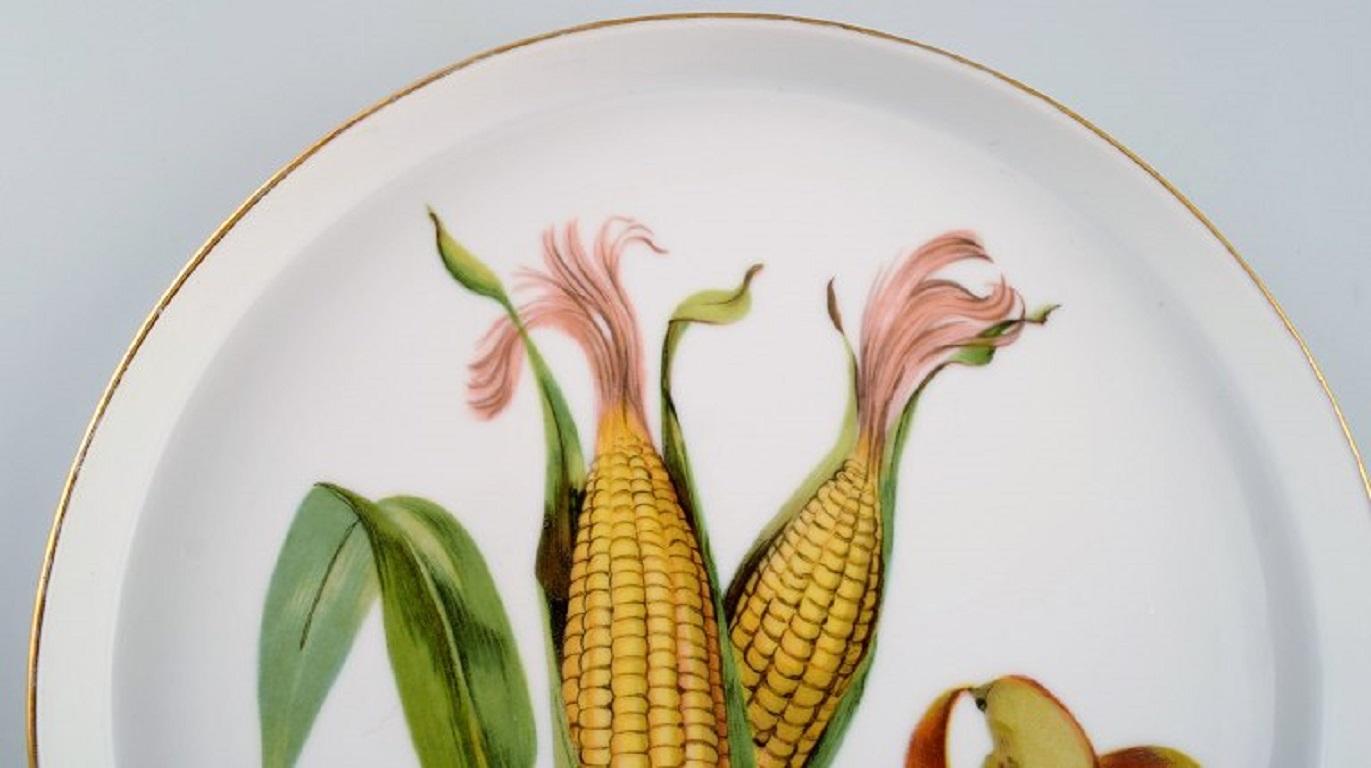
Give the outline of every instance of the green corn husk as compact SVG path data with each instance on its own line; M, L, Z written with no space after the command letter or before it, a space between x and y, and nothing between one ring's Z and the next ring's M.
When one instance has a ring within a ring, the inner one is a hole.
M671 316L662 346L660 391L663 440L663 459L676 487L677 496L696 535L706 567L715 604L715 616L725 617L723 596L705 523L702 514L672 388L671 372L675 353L685 332L692 324L725 325L736 322L746 316L751 307L750 283L763 266L756 264L747 270L739 286L732 290L707 290L692 295L679 304ZM726 633L726 622L720 621L721 662L725 689L731 761L736 768L752 768L755 764L750 730L741 685L736 668L736 659Z

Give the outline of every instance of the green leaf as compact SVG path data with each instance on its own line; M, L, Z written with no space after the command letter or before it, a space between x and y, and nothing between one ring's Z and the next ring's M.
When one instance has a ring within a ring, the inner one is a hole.
M1013 328L1022 324L1041 325L1046 323L1050 315L1060 308L1060 304L1050 304L1041 307L1019 319L1003 321L978 334L978 340L987 340L997 338ZM988 365L993 359L998 347L989 343L972 341L961 348L948 362L973 367ZM941 369L941 365L925 379L925 383Z
M376 579L368 542L348 499L323 486L315 486L302 501L277 559L268 591L259 637L258 692L263 768L289 768L296 761L327 693L333 683L376 596Z
M756 274L762 270L763 264L754 264L748 268L740 285L731 289L713 289L701 291L688 297L678 305L671 317L672 322L690 323L694 322L718 325L725 325L733 323L745 317L751 306L750 285Z
M1054 303L1042 306L1027 314L1024 321L1030 324L1035 324L1040 325L1046 323L1050 315L1060 309L1062 305Z
M445 266L451 275L464 286L473 292L508 304L507 295L502 283L492 270L457 241L451 237L434 211L429 208L429 215L434 225L438 250Z
M716 616L725 617L724 601L706 526L701 512L688 455L671 387L671 374L675 353L686 330L693 323L720 325L731 324L745 317L751 306L750 283L763 266L756 264L747 270L739 286L731 290L706 290L688 297L673 311L663 343L660 388L663 437L663 460L689 523L696 534L714 598ZM725 630L720 636L722 670L732 763L737 768L754 768L755 759L742 685L736 666L736 660Z
M549 704L554 731L553 738L553 751L554 765L558 768L579 768L577 752L570 736L570 728L564 703L560 690L562 669L561 664L562 656L559 649L561 634L553 636L549 614L550 602L545 600L543 604L542 616L544 622L545 654L549 686Z
M371 543L379 581L389 656L416 751L424 768L523 768L534 763L536 740L529 695L515 640L498 592L478 547L457 521L434 503L411 497L393 497L374 504L339 489L351 499Z
M549 645L550 702L555 732L555 755L559 768L575 768L566 715L558 688L562 660L557 640L563 635L569 590L571 556L584 488L586 469L577 429L562 391L529 333L519 313L490 269L448 234L439 217L430 208L429 215L433 223L439 252L450 272L459 283L474 293L495 300L518 329L537 385L544 426L545 452L544 511L535 565L536 577L544 598L544 623Z
M732 289L715 289L700 291L686 298L675 309L669 321L662 349L661 389L663 397L663 414L670 410L673 416L675 410L670 401L671 375L676 350L687 329L693 324L726 325L736 322L746 316L751 307L750 284L764 266L760 264L754 264L747 269L740 284ZM684 450L682 445L673 446L669 440L666 446L668 452L673 449ZM679 424L668 425L679 434Z

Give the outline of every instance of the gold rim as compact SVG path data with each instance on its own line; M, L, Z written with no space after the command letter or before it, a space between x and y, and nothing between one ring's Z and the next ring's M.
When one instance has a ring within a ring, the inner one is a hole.
M140 326L105 389L88 424L62 490L49 536L39 577L32 620L28 659L26 716L29 765L38 767L37 722L38 659L49 579L71 495L94 436L128 367L161 315L191 275L232 228L277 185L323 147L361 121L427 85L488 58L540 42L582 32L641 23L708 19L792 22L847 31L878 39L908 45L949 59L993 77L1044 102L1110 144L1148 174L1197 218L1242 268L1278 316L1302 352L1330 404L1356 464L1365 493L1371 500L1371 478L1342 410L1311 350L1274 295L1245 259L1204 213L1154 168L1104 130L1041 91L996 70L955 53L908 38L843 22L780 14L754 13L673 13L609 19L565 28L523 39L481 52L430 74L352 116L282 167L244 201L214 232L186 263Z

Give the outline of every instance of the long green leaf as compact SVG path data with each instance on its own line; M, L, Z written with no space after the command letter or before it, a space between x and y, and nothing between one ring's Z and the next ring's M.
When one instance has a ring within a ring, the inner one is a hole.
M524 768L533 764L536 748L534 722L525 678L513 633L497 590L477 545L453 517L431 502L411 497L395 497L373 503L341 489L334 489L351 500L371 545L379 581L388 652L416 752L424 768Z
M444 265L457 282L473 293L496 301L518 329L538 387L546 444L544 511L535 567L537 579L544 597L544 621L549 650L550 704L554 731L554 754L558 768L574 768L575 762L565 710L558 689L562 659L556 638L561 638L565 624L570 577L569 573L577 519L583 497L586 469L578 433L565 397L502 284L491 269L450 235L439 217L430 208L429 215L434 227L437 248Z
M673 312L663 343L660 386L663 439L663 459L687 518L696 535L714 598L716 617L725 617L723 598L706 526L702 515L686 446L672 392L671 375L675 353L687 328L694 323L724 325L736 322L746 315L751 306L750 283L762 266L758 263L747 270L740 285L733 290L706 290L688 297ZM738 768L752 768L756 764L741 681L736 668L736 659L724 629L721 633L721 657L732 765Z
M288 768L295 763L325 698L347 656L359 628L376 597L376 578L368 542L347 499L322 486L315 486L302 501L279 554L269 586L259 636L258 689L262 768Z

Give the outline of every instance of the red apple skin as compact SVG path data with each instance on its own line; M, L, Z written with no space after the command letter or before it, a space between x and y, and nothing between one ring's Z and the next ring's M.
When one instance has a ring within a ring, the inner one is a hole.
M939 696L928 708L916 727L911 737L905 761L905 768L947 768L947 736L949 721L955 705L962 694L967 693L970 689L965 686L948 690Z

